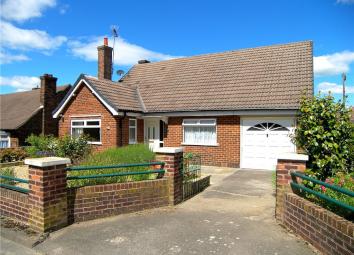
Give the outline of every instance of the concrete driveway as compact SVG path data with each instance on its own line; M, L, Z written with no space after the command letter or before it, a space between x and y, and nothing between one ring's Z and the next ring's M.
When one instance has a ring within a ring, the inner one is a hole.
M223 168L205 168L204 172L212 172L212 185L201 194L177 206L152 210L140 213L129 214L72 225L66 228L51 234L46 241L35 247L35 251L46 254L138 254L277 254L285 254L300 255L313 254L312 249L299 239L291 235L276 223L273 216L275 200L271 183L271 172L267 171L247 170L239 170Z

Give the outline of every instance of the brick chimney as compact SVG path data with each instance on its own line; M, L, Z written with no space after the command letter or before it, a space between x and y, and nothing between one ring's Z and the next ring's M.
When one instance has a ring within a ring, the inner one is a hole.
M40 101L43 107L42 116L42 134L45 135L54 134L52 135L57 135L58 129L57 124L57 120L52 118L52 111L56 108L58 101L57 103L56 94L56 86L57 78L50 74L45 74L41 76L40 77L41 82L40 91Z
M98 78L101 79L107 79L112 80L112 56L113 48L108 46L108 38L104 38L104 45L98 47Z

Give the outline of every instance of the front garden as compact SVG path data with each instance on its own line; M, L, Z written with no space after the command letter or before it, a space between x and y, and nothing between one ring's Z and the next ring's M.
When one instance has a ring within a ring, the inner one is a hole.
M31 158L52 156L71 158L72 163L68 168L68 187L77 187L113 183L131 182L157 179L160 173L155 171L163 167L158 164L152 165L148 163L155 161L155 153L150 150L147 145L143 144L130 145L118 148L111 148L101 152L94 152L88 142L88 137L71 138L67 137L58 138L51 136L38 136L30 135L27 140L29 145L25 148L8 149L2 153L0 158L2 162L15 162L20 161L27 157ZM190 153L186 153L183 167L185 180L194 180L200 177L200 157ZM0 174L6 176L28 179L28 165L19 167L7 167L0 169ZM9 180L1 179L2 183L8 184ZM24 184L17 183L16 186L27 186Z

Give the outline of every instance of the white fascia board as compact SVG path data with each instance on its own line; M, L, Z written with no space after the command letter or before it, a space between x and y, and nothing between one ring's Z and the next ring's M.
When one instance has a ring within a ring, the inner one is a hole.
M160 117L164 116L173 117L178 117L199 116L230 116L234 115L243 116L289 116L296 115L297 111L298 110L245 110L241 111L207 111L185 112L180 112L158 113L147 113L142 116L145 117Z
M86 85L95 96L99 99L101 103L103 103L106 108L115 116L121 115L112 107L105 101L103 99L100 95L96 93L94 89L83 79L81 79L78 83L78 84L75 88L70 94L62 105L58 110L58 111L53 114L53 118L58 118L59 115L67 104L72 98L75 93L82 84L82 82Z
M126 115L132 117L142 117L142 114L140 113L131 112L127 112Z

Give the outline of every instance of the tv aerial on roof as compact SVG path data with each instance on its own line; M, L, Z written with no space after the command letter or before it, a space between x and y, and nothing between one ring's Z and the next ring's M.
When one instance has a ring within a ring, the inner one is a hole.
M117 37L118 39L118 35L119 27L117 27L114 25L112 25L111 28L111 32L113 39L113 45L112 60L113 58L112 65L112 73L114 73L114 61L115 61L114 57L115 41ZM118 72L117 73L118 75Z
M124 70L118 70L116 71L117 75L121 76L125 73Z

